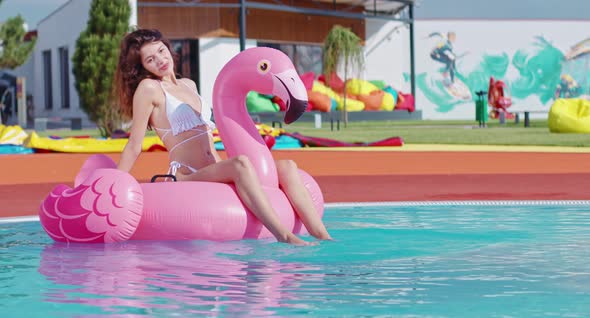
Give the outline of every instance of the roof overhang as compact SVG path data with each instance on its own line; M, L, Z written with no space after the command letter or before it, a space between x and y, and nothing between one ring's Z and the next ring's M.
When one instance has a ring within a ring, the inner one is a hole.
M377 13L394 15L406 9L409 5L413 5L415 2L415 0L312 0L312 1L331 4L347 5L352 6L363 6L366 13Z
M412 23L412 17L408 14L402 14L406 9L415 4L415 0L308 0L304 1L280 0L267 1L253 0L243 0L244 8L292 12L304 14L332 16L357 19L376 19L395 20L407 23ZM233 2L206 0L181 0L155 1L143 2L139 0L138 7L196 7L239 8L243 5L237 1Z

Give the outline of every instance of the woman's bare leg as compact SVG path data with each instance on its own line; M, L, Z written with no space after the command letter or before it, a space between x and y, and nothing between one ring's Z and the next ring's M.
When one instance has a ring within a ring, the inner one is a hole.
M233 158L213 164L189 175L179 175L179 180L207 181L212 182L234 183L239 197L246 206L266 227L275 237L278 241L287 243L304 245L308 243L298 237L283 225L273 209L261 186L257 175L248 158L244 156L238 156Z
M311 235L319 239L326 240L330 240L332 239L324 225L316 210L311 197L305 186L294 161L290 160L278 160L276 163L280 186L283 190L293 206L296 212Z

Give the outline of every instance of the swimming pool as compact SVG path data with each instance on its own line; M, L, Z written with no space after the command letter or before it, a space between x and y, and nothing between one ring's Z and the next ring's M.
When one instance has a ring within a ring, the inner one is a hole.
M187 242L131 242L109 245L64 245L52 243L42 230L38 222L0 223L0 311L3 317L142 317L232 316L253 317L267 316L358 317L390 316L403 317L589 317L590 310L590 203L573 202L487 202L449 202L433 204L416 203L328 206L325 221L336 241L309 247L293 247L268 240L219 243L199 241Z

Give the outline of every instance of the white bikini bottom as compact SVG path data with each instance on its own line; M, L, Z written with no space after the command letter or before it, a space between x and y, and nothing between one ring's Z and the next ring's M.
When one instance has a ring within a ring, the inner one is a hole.
M186 164L176 161L171 161L170 163L170 167L167 174L171 175L176 176L177 170L182 167L185 167L191 171L192 173L197 172L197 169L194 168Z

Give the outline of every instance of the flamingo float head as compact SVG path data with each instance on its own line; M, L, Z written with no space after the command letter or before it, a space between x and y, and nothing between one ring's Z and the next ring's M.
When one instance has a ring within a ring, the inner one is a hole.
M263 47L257 47L242 51L226 63L216 78L213 90L213 111L215 122L229 158L241 155L248 157L258 174L262 185L274 188L278 187L278 178L274 159L249 113L246 106L246 96L251 91L278 97L284 102L287 108L284 115L284 122L289 124L295 121L305 112L307 105L307 92L303 83L289 58L282 52L275 49Z
M218 93L220 97L240 96L245 97L248 91L253 90L261 94L278 96L287 106L284 118L285 123L289 124L297 120L306 110L308 102L307 91L305 87L288 56L278 50L265 47L258 47L245 50L229 61L221 71L216 81L214 91ZM231 85L228 84L231 79Z

